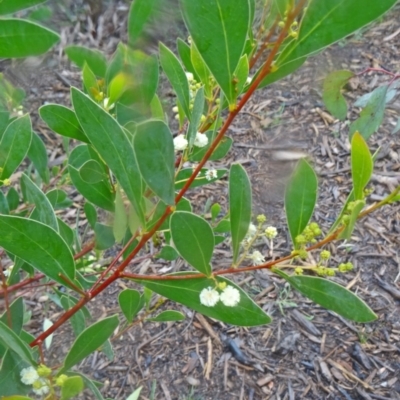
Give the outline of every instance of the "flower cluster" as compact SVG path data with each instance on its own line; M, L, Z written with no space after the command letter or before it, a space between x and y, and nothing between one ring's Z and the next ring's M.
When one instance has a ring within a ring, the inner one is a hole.
M265 258L264 257L260 252L256 250L255 252L254 250L252 254L247 257L252 260L254 266L259 265L265 262Z
M239 303L240 299L240 294L239 290L232 286L224 284L220 286L224 287L220 294L215 288L209 287L202 290L200 294L200 302L207 307L214 307L220 300L226 307L234 307Z
M174 147L175 151L185 151L188 146L188 141L185 136L186 135L180 134L173 139ZM204 134L200 132L197 132L195 137L194 144L195 146L201 148L207 145L208 143L208 137Z
M215 169L210 169L205 172L205 176L208 181L210 181L217 178L218 177L217 172L217 170Z
M27 385L32 385L33 392L37 395L45 395L49 393L50 389L50 383L48 379L51 373L51 369L43 365L41 365L36 369L32 366L22 369L20 373L21 378L21 382Z

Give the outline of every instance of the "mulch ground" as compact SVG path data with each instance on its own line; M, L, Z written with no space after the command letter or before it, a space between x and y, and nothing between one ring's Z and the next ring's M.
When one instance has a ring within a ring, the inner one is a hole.
M101 352L94 353L79 366L79 370L103 383L102 394L113 399L125 399L137 386L143 386L141 399L238 399L242 400L263 399L400 399L400 206L395 204L367 217L358 224L351 241L327 246L334 256L331 264L352 261L356 269L331 279L356 292L380 316L376 322L369 324L356 324L316 305L288 287L282 279L263 271L234 278L274 320L270 325L248 329L229 326L194 313L185 307L167 302L159 309L178 309L186 315L186 321L179 323L158 324L146 321L114 341L114 357L111 361ZM328 72L337 69L350 69L358 73L371 66L400 71L400 9L396 8L371 29L361 31L311 59L296 73L280 82L257 92L227 134L234 139L233 151L219 165L227 165L234 160L245 166L253 184L255 214L266 213L269 223L277 227L279 232L272 256L287 255L291 250L285 225L282 196L284 184L299 157L308 156L318 173L320 186L314 218L326 232L338 214L350 188L348 124L336 121L325 111L321 97L322 80ZM33 71L28 62L8 70L9 76L13 76L28 89L28 102L33 114L34 128L47 142L51 165L61 165L65 158L62 144L37 117L37 108L46 102L69 104L69 85L81 86L79 71L68 63L58 50L41 64L41 72ZM62 46L73 43L101 49L110 55L119 41L126 36L127 3L114 1L95 11L92 22L87 4L77 1L57 9L62 35ZM393 187L400 176L400 137L391 133L400 115L400 99L396 98L388 107L384 124L369 141L372 150L381 149L376 163L371 187L375 189L368 202L380 201ZM134 285L120 281L93 301L90 309L96 318L119 312L117 296L122 289ZM33 292L28 300L34 316L30 326L33 333L40 332L44 316L54 320L61 311L38 292ZM210 201L227 205L227 182L222 181L190 194L192 200L200 210ZM67 324L56 335L48 355L51 364L58 364L74 339ZM349 102L380 85L386 78L367 73L345 94ZM212 263L216 269L228 266L231 259L229 248L221 244ZM75 206L63 217L74 225L83 197L68 189ZM149 260L131 267L131 271L156 271L166 264ZM149 32L147 46L154 44L154 38L173 43L166 28L171 26L169 21L164 31ZM263 241L256 248L264 254L271 252ZM359 109L351 109L350 121L357 117ZM85 394L87 400L95 397Z

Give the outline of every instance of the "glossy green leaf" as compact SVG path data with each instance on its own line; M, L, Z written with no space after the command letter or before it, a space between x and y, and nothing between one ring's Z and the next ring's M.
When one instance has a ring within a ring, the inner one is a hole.
M3 214L8 215L10 211L8 203L7 198L3 192L1 190L0 193L0 214Z
M0 321L0 344L4 346L4 347L13 351L23 360L30 365L36 365L36 362L33 357L32 352L28 345L19 338L17 334L6 325Z
M372 175L373 169L373 163L371 154L369 150L368 146L363 137L359 132L355 132L352 139L351 144L351 167L354 190L355 199L359 200L364 198L364 190L370 179Z
M214 235L211 226L201 217L191 213L183 211L175 211L170 220L170 228L173 242L178 252L187 262L204 275L209 276L211 272L211 268L210 264L214 248Z
M28 394L32 387L26 385L21 382L21 377L20 373L23 368L27 367L27 363L20 357L15 352L8 350L2 360L0 372L0 386L1 390L0 394L4 396L12 396L11 399L17 395ZM8 399L6 397L2 397L2 400ZM24 400L24 396L23 398L20 400ZM17 396L17 400L19 400Z
M0 236L0 246L6 250L30 264L38 270L62 285L67 284L60 278L59 274L62 274L72 280L75 280L75 266L71 251L60 235L51 228L41 223L36 221L14 216L6 216L0 215L0 230L2 233Z
M242 93L242 91L247 82L247 80L249 73L249 63L248 58L246 54L244 54L240 59L237 67L234 74L237 81L236 84L236 90L238 94Z
M350 239L359 215L365 206L365 201L363 200L357 200L352 203L352 205L351 210L348 216L348 220L346 222L346 226L344 230L342 231L338 237L340 239Z
M220 301L213 307L207 307L200 303L200 294L202 290L210 287L215 288L215 280L205 278L174 280L140 281L141 284L155 292L169 299L184 305L202 314L228 324L239 326L256 326L270 323L271 319L241 288L225 278L217 276L216 278L217 282L225 282L229 285L235 287L240 293L240 302L234 307L227 307ZM185 272L185 275L189 273Z
M90 96L91 98L95 99L95 94L99 93L100 89L97 80L96 76L92 70L90 68L86 62L85 61L82 71L83 87L84 85L85 90Z
M154 119L158 119L164 121L165 119L164 111L163 108L162 103L158 95L155 95L152 100L150 104L151 112L151 114Z
M199 173L195 179L190 186L190 188L193 188L205 185L216 181L220 179L227 173L227 169L217 169L217 176L212 178L208 180L206 176L208 169L203 168ZM188 179L189 179L193 172L192 167L187 169L182 169L178 174L175 181L175 190L180 190L185 184Z
M0 142L0 180L8 179L18 167L27 154L30 147L32 137L31 122L28 114L14 120L8 126L4 133Z
M94 229L95 224L97 220L97 212L94 206L90 203L86 202L84 206L84 209L85 215L92 229Z
M104 78L106 73L107 66L107 62L104 54L97 50L93 50L82 46L72 45L71 46L67 46L64 50L69 59L82 69L84 68L84 64L86 63L96 76Z
M24 309L24 305L22 297L18 297L9 307L9 310L4 310L3 314L0 317L0 322L2 322L10 328L18 335L20 334L23 325ZM0 343L0 358L3 358L7 349L2 345ZM11 325L9 325L9 318L8 320L9 314L11 317Z
M61 389L61 400L67 400L71 399L76 396L82 391L83 391L84 387L83 379L79 376L72 376L70 377L69 377L65 380Z
M137 125L133 142L135 155L140 172L144 180L151 190L165 203L171 205L175 205L174 194L174 165L175 159L172 135L168 127L163 121L156 120L152 120Z
M189 89L189 85L187 77L185 72L177 57L164 45L160 42L159 48L161 65L177 96L177 98L184 112L188 119L190 119L191 113L189 107L190 100Z
M15 58L41 55L46 52L59 41L59 35L55 32L31 21L20 19L8 18L10 19L2 19L0 25L0 58Z
M137 388L134 392L130 394L126 400L138 400L140 395L140 393L142 389L142 387L138 387L140 388Z
M134 318L140 310L142 308L143 304L140 293L136 290L132 289L126 289L119 293L118 300L119 304L122 311L125 317L129 323L133 322Z
M73 204L72 200L68 198L67 194L65 191L58 189L53 189L46 193L46 196L49 200L54 209L63 209L69 207Z
M77 117L86 135L100 155L116 177L121 186L134 207L143 225L144 225L143 190L142 180L139 171L132 146L122 128L115 119L83 93L76 88L72 88L72 100Z
M383 120L385 108L385 100L388 88L388 86L387 85L376 88L372 93L369 99L367 105L363 109L360 114L359 118L351 123L349 130L350 140L356 132L360 132L363 138L366 140L375 132L377 131Z
M191 62L195 71L195 77L197 74L202 84L203 82L206 98L211 100L213 95L212 92L212 85L210 82L211 73L206 64L202 58L193 41L192 41L190 50L191 56Z
M250 8L248 0L237 0L233 2L230 0L210 0L204 1L180 0L181 8L186 25L190 33L191 37L203 59L212 73L228 100L230 104L235 102L237 96L232 78L244 49L250 22Z
M229 177L229 207L231 228L233 255L233 262L235 263L238 259L240 244L246 235L251 221L252 201L251 184L248 176L244 168L239 164L233 164L231 167Z
M13 13L17 11L29 8L42 3L46 2L48 0L3 0L0 4L0 15L12 14Z
M189 125L188 131L186 136L189 144L189 148L191 149L195 141L197 133L201 124L201 119L203 115L205 103L204 88L202 87L197 90L193 104L193 107L191 115L191 119Z
M10 212L16 209L18 207L19 203L19 195L17 191L14 187L11 187L8 191L7 195L6 196Z
M71 228L70 227L70 226L63 221L61 219L57 218L58 230L62 238L71 250L72 251L74 251L73 247L75 244L75 233L76 231Z
M233 140L228 137L224 137L218 145L211 155L208 160L219 160L224 157L228 153L232 146ZM199 162L202 159L212 143L213 135L213 131L207 131L205 133L208 139L208 145L204 146L205 147L199 148L195 147L189 157L190 160Z
M365 0L361 11L359 0L349 0L327 1L318 0L309 2L302 21L297 39L290 42L279 57L277 63L278 67L291 61L296 60L315 53L321 49L345 37L371 22L390 9L398 0L387 0L378 2L374 0Z
M49 127L51 129L55 132L63 136L68 137L79 140L83 142L89 143L89 139L88 139L83 131L75 114L72 110L64 106L55 104L48 104L43 106L39 108L39 113L41 117Z
M96 249L101 250L105 250L110 248L115 244L115 240L112 226L107 225L97 222L96 223L94 228L96 244Z
M125 234L128 227L128 217L123 200L121 191L119 187L117 187L116 190L115 205L115 209L113 223L113 232L116 242L119 243L124 239Z
M144 28L149 19L154 13L154 12L161 3L161 0L135 0L131 5L128 18L128 42L132 47L141 36Z
M186 71L192 73L197 81L200 82L200 79L197 74L192 63L191 58L191 50L189 45L185 43L182 39L178 38L177 41L177 49L181 60Z
M285 209L287 222L292 242L295 243L295 238L302 233L304 229L307 225L312 215L317 199L318 183L316 175L314 171L307 161L302 159L299 162L286 188L285 195Z
M87 183L92 184L93 184L106 180L108 178L104 171L104 169L97 161L92 159L93 160L89 160L82 165L79 170L79 174L82 180Z
M361 323L371 322L377 319L377 315L368 307L366 303L350 291L334 282L324 278L309 276L289 276L280 270L274 269L273 271L277 273L292 285L297 290L307 297L323 307L333 311L346 318Z
M159 322L179 321L183 321L185 318L184 314L180 312L173 310L167 310L160 313L160 314L155 317L151 318L147 318L146 321Z
M68 370L88 356L90 354L99 348L113 333L119 323L117 315L112 315L114 316L107 317L95 323L86 329L76 338L65 359L63 366L59 372L60 374Z
M103 181L90 185L82 179L79 173L79 170L83 164L92 158L87 145L82 145L76 147L71 153L69 159L69 164L68 169L72 182L78 191L89 201L99 207L109 211L114 211L114 195L112 187L108 181Z
M32 132L32 139L29 150L27 155L33 163L40 176L43 181L47 184L49 183L49 172L47 164L48 164L48 159L46 147L40 137L34 132Z
M350 78L354 76L353 72L345 70L338 70L331 73L325 78L323 86L323 100L326 107L331 114L337 118L341 120L345 120L347 113L347 105L345 100L341 92L342 87L347 84Z
M49 200L46 196L31 180L28 176L24 173L21 178L21 183L25 188L25 189L29 202L35 204L35 208L31 215L31 218L37 221L41 222L46 225L58 232L58 226L56 217L52 206Z
M178 252L171 246L167 245L165 245L161 250L155 257L156 258L160 258L165 260L170 261L176 260L179 256Z

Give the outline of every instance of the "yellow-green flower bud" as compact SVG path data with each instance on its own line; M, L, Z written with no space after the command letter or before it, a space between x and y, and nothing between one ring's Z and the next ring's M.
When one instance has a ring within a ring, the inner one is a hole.
M334 276L335 274L335 270L331 268L326 268L325 270L325 274L328 276Z
M297 244L301 245L306 243L307 242L305 236L303 235L298 235L295 239L296 244Z
M302 275L303 273L303 268L299 267L296 267L294 271L296 275Z
M56 378L56 385L62 387L67 379L68 379L68 376L64 374L62 374Z
M258 223L260 224L265 223L267 219L265 215L263 214L261 214L256 217Z
M226 288L227 284L227 283L223 281L218 283L218 287L220 290L224 290Z
M307 251L305 249L301 249L298 251L298 255L301 259L305 260L307 259L308 255Z
M322 251L321 251L320 255L320 259L323 260L328 260L330 258L331 254L328 250L324 250Z
M8 178L7 178L2 181L4 186L8 186L11 185L11 180Z
M285 26L285 22L284 21L280 21L278 24L279 27L282 28Z
M37 372L40 377L46 377L50 376L52 371L51 368L50 368L43 364L40 364L37 369Z

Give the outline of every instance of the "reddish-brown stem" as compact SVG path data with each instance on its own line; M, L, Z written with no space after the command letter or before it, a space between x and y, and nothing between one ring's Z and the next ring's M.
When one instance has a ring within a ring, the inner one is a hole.
M276 18L270 30L264 40L262 44L256 53L251 59L249 65L249 69L251 70L254 66L258 60L267 48L270 40L273 35L275 32L276 27L279 21L279 17L276 17Z
M74 260L76 260L82 257L88 253L92 250L93 250L94 246L95 246L95 242L93 241L85 246L82 250L74 255Z
M301 0L295 9L288 14L285 25L271 50L265 63L258 76L254 81L247 92L245 93L235 109L230 112L225 122L217 136L204 156L190 177L175 198L175 204L177 204L191 185L204 165L224 136L228 128L234 119L249 99L260 83L270 71L270 68L277 53L287 34L288 30L294 19L300 12L306 0ZM86 293L86 297L82 298L70 309L63 314L51 327L41 334L31 343L31 347L35 346L56 330L89 301L100 293L123 274L123 270L127 267L131 260L135 257L145 244L155 233L175 207L168 206L161 217L149 232L145 233L133 251L122 262L107 279L91 289Z
M5 305L7 316L7 321L9 328L12 328L12 320L11 311L9 306L9 302L7 286L7 281L5 276L3 272L3 269L1 261L0 262L0 271L2 283L2 285L4 292L4 297Z

